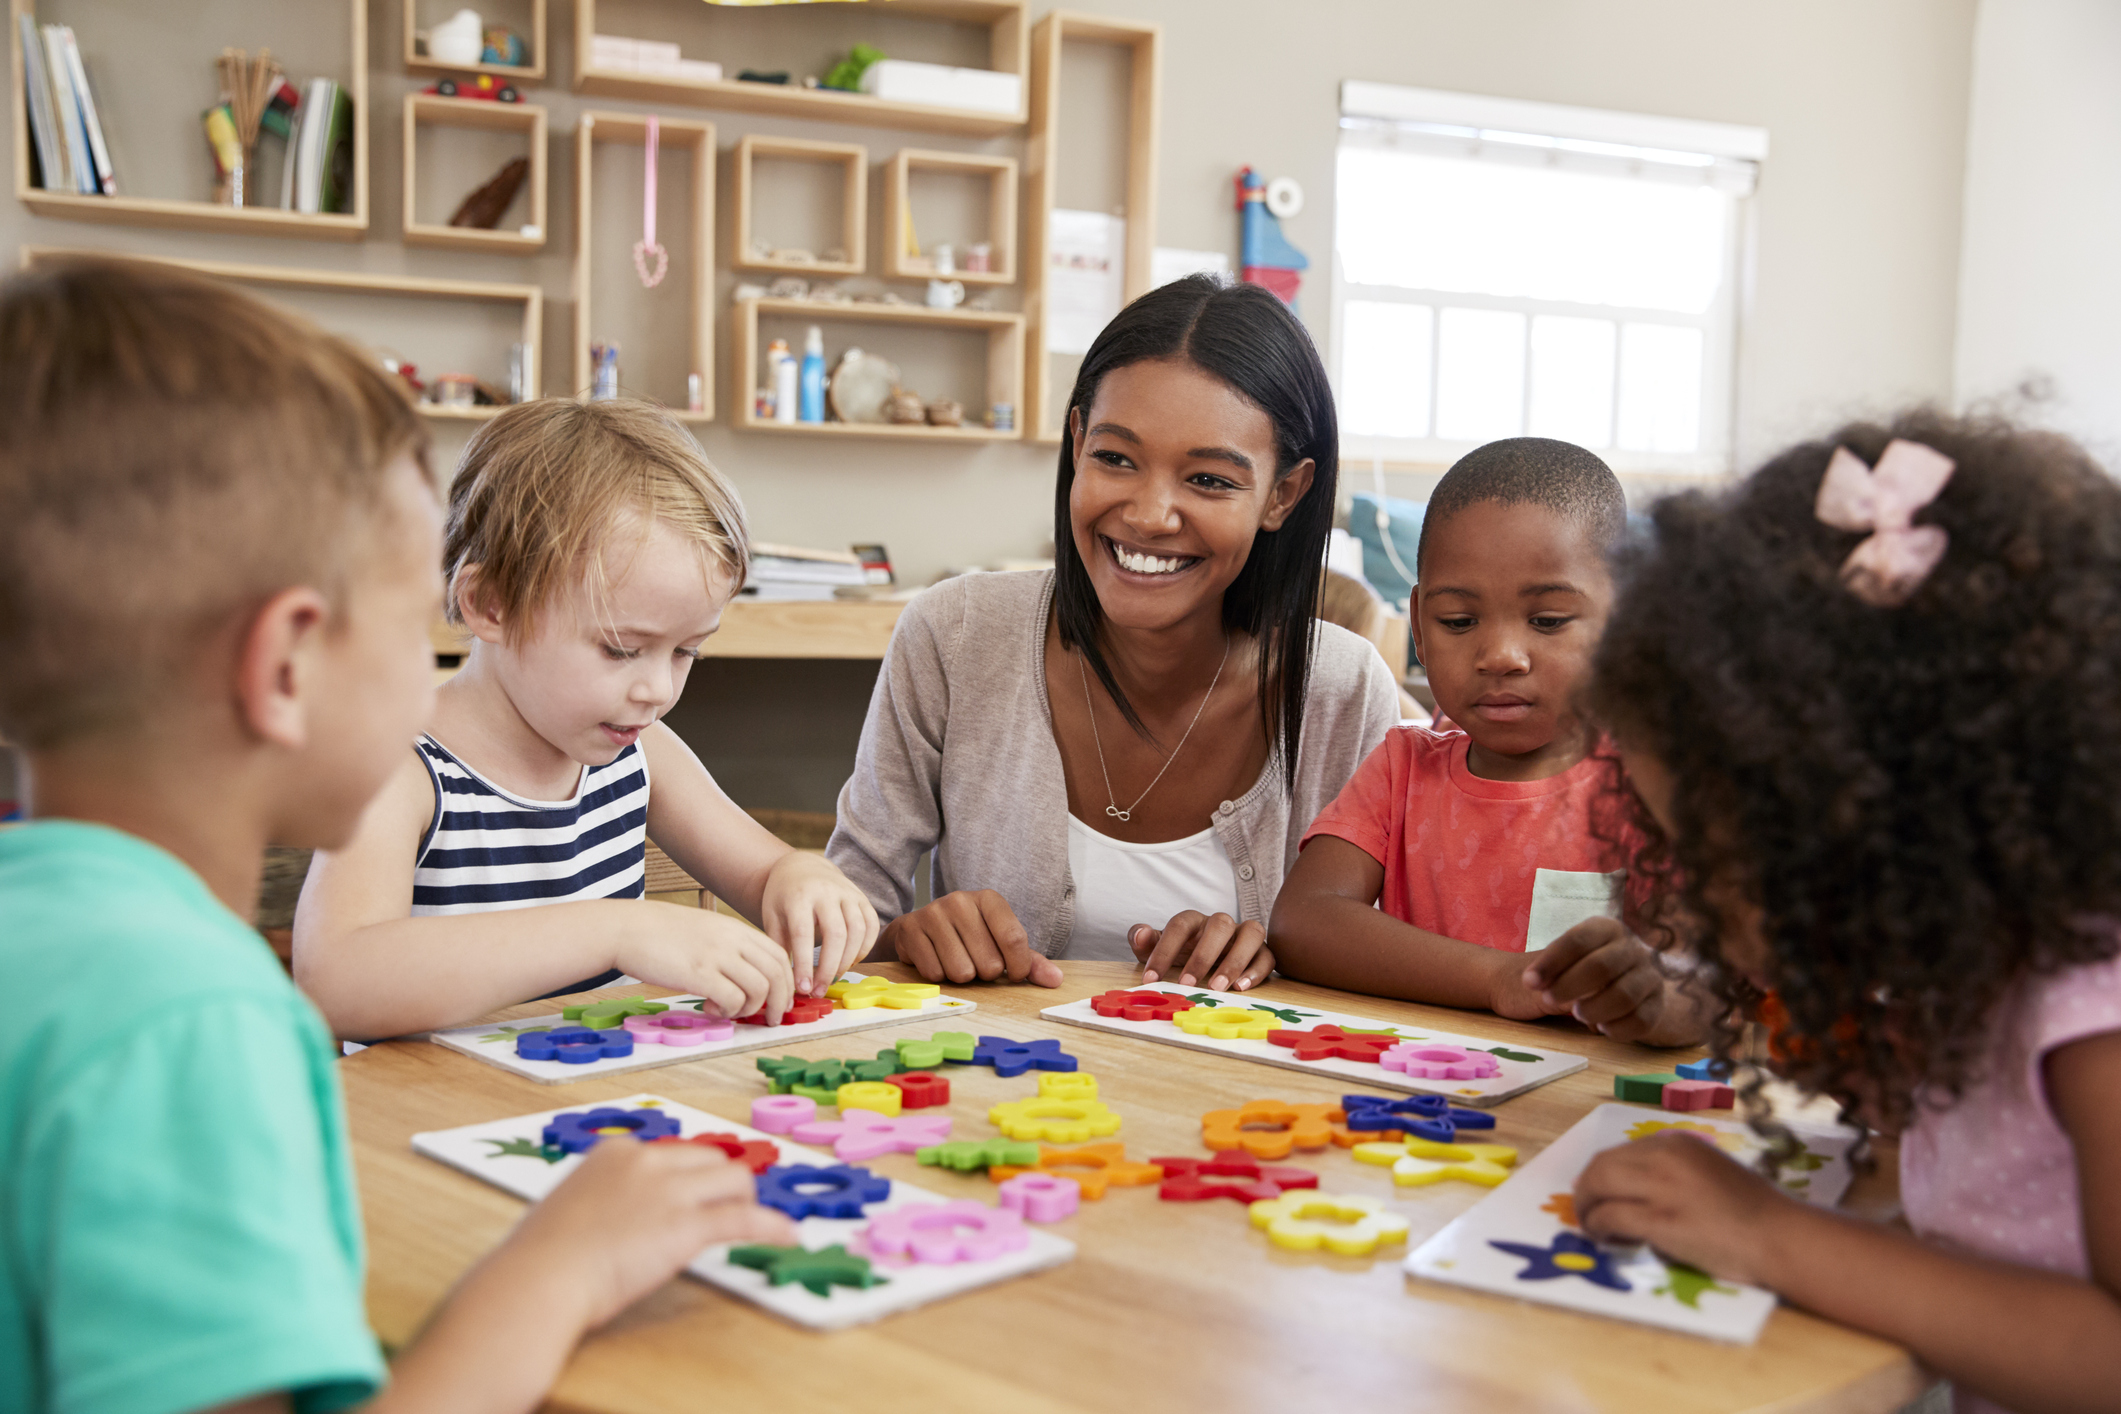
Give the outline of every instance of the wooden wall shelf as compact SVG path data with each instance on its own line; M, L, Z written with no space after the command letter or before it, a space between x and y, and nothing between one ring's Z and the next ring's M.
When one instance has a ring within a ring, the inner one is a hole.
M714 347L711 304L714 273L714 212L716 181L716 128L710 123L660 118L658 145L691 150L692 234L687 302L690 313L692 371L702 374L705 407L697 412L671 407L672 415L689 422L705 422L714 419ZM584 397L592 384L591 345L596 335L592 311L592 292L594 211L592 207L594 148L600 143L646 147L646 120L641 115L591 110L580 115L576 136L576 253L574 269L575 320L572 393ZM621 249L608 258L625 259L626 251Z
M1161 26L1057 10L1042 18L1031 34L1030 129L1026 147L1025 311L1028 317L1027 403L1019 412L1028 436L1042 443L1059 444L1066 393L1053 390L1044 326L1048 266L1047 246L1051 214L1056 205L1063 130L1060 77L1064 44L1077 42L1107 44L1132 50L1125 211L1127 226L1123 301L1130 302L1149 290L1155 241L1156 177L1160 92Z
M984 332L988 337L987 403L1008 403L1020 409L1025 321L1021 314L995 311L937 310L915 305L849 304L771 298L737 301L734 306L733 396L737 411L733 424L742 429L784 434L959 442L1016 441L1022 437L1021 429L995 430L976 423L985 409L967 408L973 426L941 427L922 424L818 423L783 423L756 416L750 394L751 384L758 377L760 316L774 316L826 325L836 323L865 323Z
M589 61L596 27L597 0L576 0L576 91L643 102L659 102L797 118L816 122L900 128L990 137L1022 129L1026 119L1025 111L1003 114L878 99L867 95L727 79L708 81L597 68ZM1024 75L1026 60L1025 5L1022 0L891 0L891 12L963 23L981 23L990 27L990 66L997 71Z
M747 134L734 147L735 175L731 265L737 269L805 275L858 275L866 269L865 241L867 226L867 149L861 145ZM843 172L840 248L846 258L828 261L820 251L814 261L802 262L761 257L753 254L754 164L759 158L839 165Z
M1016 215L1018 196L1018 164L1012 158L902 148L887 165L884 235L886 276L903 279L949 278L967 285L1008 285L1016 280ZM986 239L993 247L995 268L987 272L966 272L960 258L957 269L945 277L937 272L931 256L906 252L904 236L909 226L911 186L915 172L925 170L987 177L991 195Z
M369 120L367 62L367 0L345 0L350 44L347 89L354 109L354 185L352 209L348 212L308 214L271 207L231 207L212 202L122 195L110 197L48 190L30 185L31 159L19 17L34 14L34 0L8 0L9 93L14 118L14 187L16 199L35 215L55 219L167 229L189 229L304 239L355 242L362 240L368 227ZM120 106L100 87L95 94L107 125ZM117 175L122 192L129 175L121 170Z
M32 269L45 262L72 255L91 254L144 261L192 270L243 285L431 300L452 300L520 306L522 313L521 340L526 346L526 381L534 396L539 387L539 341L543 310L543 292L538 286L387 276L325 270L299 270L273 266L183 259L128 253L25 246L20 255L21 268ZM440 420L483 420L499 415L501 407L450 408L421 404L421 413Z
M526 65L489 64L455 65L443 64L416 52L416 23L421 7L420 0L401 0L404 29L404 65L407 72L419 75L435 75L464 73L485 74L531 82L543 81L547 73L547 0L529 0L532 14L532 33L530 39L531 62ZM449 9L449 4L436 4L436 11Z
M547 112L542 106L413 93L405 95L403 123L403 241L405 245L501 254L530 255L542 250L547 240ZM518 132L527 136L530 167L527 188L528 225L535 230L534 236L517 229L479 229L417 220L417 151L419 127L424 123L430 126Z

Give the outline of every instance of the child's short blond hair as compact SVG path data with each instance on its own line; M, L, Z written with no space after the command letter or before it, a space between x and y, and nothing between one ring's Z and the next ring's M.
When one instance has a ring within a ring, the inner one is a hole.
M452 623L462 623L459 590L466 572L476 574L476 593L499 612L508 638L514 642L568 584L586 581L593 595L601 592L612 578L606 551L630 519L643 531L657 522L675 529L698 547L704 577L722 569L741 586L749 570L749 539L740 497L683 427L661 406L638 400L577 401L549 398L513 406L486 424L467 444L450 489L444 563L449 582L448 613Z
M386 533L385 468L406 456L425 472L428 434L399 382L353 346L227 285L165 264L74 256L0 284L0 735L34 751L137 724L161 710L230 623L285 588L309 584L341 602L353 570Z

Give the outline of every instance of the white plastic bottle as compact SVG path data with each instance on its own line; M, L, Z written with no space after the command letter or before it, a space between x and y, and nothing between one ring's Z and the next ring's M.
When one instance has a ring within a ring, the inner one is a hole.
M774 339L769 347L769 359L775 396L774 418L777 422L791 424L797 421L798 405L798 366L786 340Z

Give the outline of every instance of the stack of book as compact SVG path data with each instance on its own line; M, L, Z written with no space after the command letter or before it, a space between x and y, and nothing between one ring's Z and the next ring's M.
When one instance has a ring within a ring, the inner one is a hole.
M327 78L312 79L297 109L293 132L286 146L279 205L309 215L347 210L353 189L353 118L351 97L340 84Z
M47 24L39 28L31 15L18 16L21 34L26 105L38 186L46 190L92 195L116 196L117 187L104 134L73 31L66 25Z
M743 597L775 601L817 601L834 599L841 588L860 590L866 583L866 573L860 560L852 553L759 543L752 544L750 572L742 591Z

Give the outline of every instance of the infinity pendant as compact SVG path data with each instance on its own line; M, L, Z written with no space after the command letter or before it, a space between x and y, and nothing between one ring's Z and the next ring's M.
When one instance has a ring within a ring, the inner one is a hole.
M1131 820L1131 810L1123 810L1108 804L1107 811L1108 816L1112 817L1124 822Z

